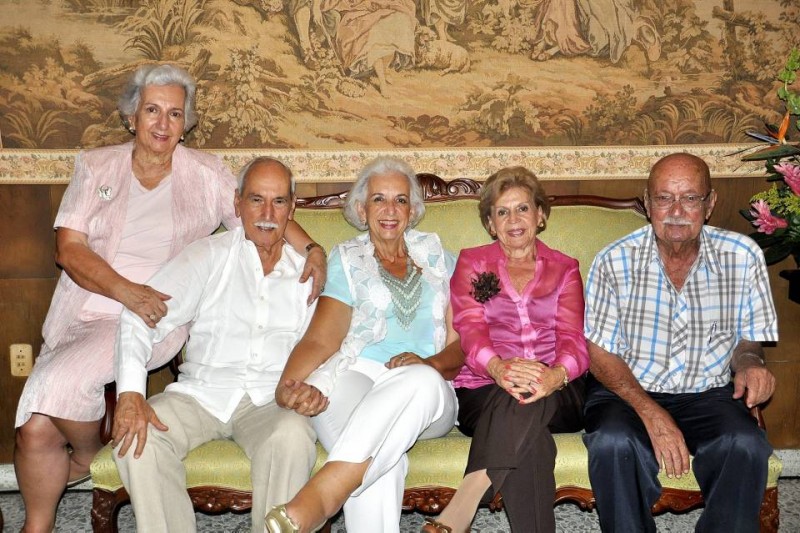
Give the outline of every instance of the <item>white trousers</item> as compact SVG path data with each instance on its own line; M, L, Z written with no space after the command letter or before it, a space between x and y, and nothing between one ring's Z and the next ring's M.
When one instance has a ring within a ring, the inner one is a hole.
M348 533L398 533L405 477L409 466L406 452L417 440L435 438L446 434L455 424L457 413L457 400L452 386L432 367L420 364L405 366L390 370L372 360L360 359L349 370L339 376L327 410L311 420L320 441L329 453L328 462L337 461L360 463L372 458L361 485L344 504L345 523Z
M230 438L240 446L251 461L251 477L253 489L252 516L252 533L265 531L264 517L268 509L291 499L307 481L316 458L315 437L308 418L280 407L274 402L261 406L254 406L246 394L228 422L222 422L208 412L192 397L181 393L165 392L149 399L158 417L170 430L162 432L149 426L146 445L141 458L133 459L133 446L122 459L113 453L123 483L131 498L138 531L144 533L164 532L179 533L196 531L195 514L186 489L186 474L182 461L192 449L210 440Z

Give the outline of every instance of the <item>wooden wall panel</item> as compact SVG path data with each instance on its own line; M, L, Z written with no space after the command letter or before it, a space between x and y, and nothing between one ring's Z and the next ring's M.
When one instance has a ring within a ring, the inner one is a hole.
M52 278L55 274L55 266L53 261L54 237L50 216L51 210L49 188L32 185L0 186L0 240L3 256L0 260L0 279L31 278Z
M32 345L34 355L38 354L41 346L41 326L44 320L55 285L55 279L0 279L0 355L0 389L2 396L0 405L0 463L8 463L12 461L14 438L14 421L19 396L24 386L26 378L12 376L10 372L9 351L9 344L23 343Z

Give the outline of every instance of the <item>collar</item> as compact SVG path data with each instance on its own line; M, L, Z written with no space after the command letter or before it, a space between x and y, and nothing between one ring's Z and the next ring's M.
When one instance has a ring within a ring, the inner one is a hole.
M710 231L707 225L703 225L700 235L700 246L698 252L697 266L705 265L709 272L714 275L718 276L722 276L722 267L716 250L711 244ZM646 271L655 260L660 265L661 264L655 237L651 224L643 236L641 245L638 256L638 270L642 271Z

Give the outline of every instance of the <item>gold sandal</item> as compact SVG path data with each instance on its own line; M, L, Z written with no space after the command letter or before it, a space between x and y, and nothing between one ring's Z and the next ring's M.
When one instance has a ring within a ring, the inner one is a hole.
M448 526L445 525L430 517L425 517L425 524L422 526L421 533L452 533L452 529Z
M288 515L286 511L286 505L279 505L270 510L265 517L265 522L266 528L269 533L299 533L300 529L292 519Z

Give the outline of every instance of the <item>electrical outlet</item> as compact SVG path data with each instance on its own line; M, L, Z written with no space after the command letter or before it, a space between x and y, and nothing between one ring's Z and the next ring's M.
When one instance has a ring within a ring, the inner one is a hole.
M29 375L31 371L33 363L32 348L31 344L10 344L10 358L11 376L24 377Z

